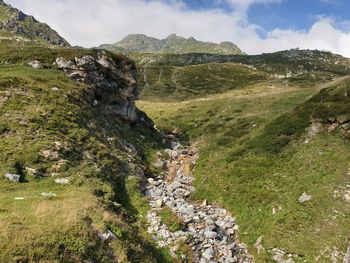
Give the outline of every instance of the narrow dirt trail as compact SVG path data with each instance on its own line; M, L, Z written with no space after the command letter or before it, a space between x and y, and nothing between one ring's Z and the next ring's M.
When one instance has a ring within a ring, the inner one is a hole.
M198 157L198 152L195 146L184 147L176 142L173 148L165 150L170 159L165 160L161 159L157 161L163 163L166 170L166 177L158 176L154 178L149 178L146 187L146 196L149 196L151 209L146 216L149 223L148 231L158 243L162 247L169 247L173 257L179 257L176 252L178 251L180 243L185 243L189 248L191 252L193 261L187 255L182 255L181 262L216 263L220 262L231 263L236 262L249 263L253 262L252 257L248 255L245 246L238 241L237 236L238 227L235 222L235 218L230 215L227 210L214 205L209 205L205 200L202 204L191 201L189 197L195 190L192 184L194 177L192 176L191 167L195 164ZM161 219L158 215L159 211L166 205L183 220L183 228L179 231L171 232L167 226L161 223Z

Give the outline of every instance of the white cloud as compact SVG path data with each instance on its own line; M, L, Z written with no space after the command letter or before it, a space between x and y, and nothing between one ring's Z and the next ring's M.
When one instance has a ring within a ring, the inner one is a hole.
M249 7L254 4L269 4L273 3L274 4L280 3L283 1L281 0L225 0L225 1L233 6L233 7L238 8L246 9Z
M8 2L28 13L33 15L38 19L47 23L55 29L73 45L94 46L104 43L113 43L132 33L142 33L156 37L163 38L172 33L178 34L187 37L193 36L201 40L218 42L227 40L235 42L241 49L249 54L255 54L263 52L269 52L297 47L315 49L324 49L350 57L350 31L341 31L337 23L325 17L320 17L310 29L303 31L275 29L268 33L266 38L261 38L258 34L259 26L249 23L245 14L242 10L246 10L252 4L277 3L281 0L223 0L231 3L234 8L231 14L219 9L199 11L187 10L181 0L170 0L166 2L159 0L47 0L8 0Z

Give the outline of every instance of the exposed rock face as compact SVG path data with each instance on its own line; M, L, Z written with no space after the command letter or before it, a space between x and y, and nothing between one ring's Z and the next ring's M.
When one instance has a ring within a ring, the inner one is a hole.
M146 114L138 110L135 106L135 101L138 97L138 88L136 79L137 73L134 62L125 57L119 56L113 56L104 51L98 51L93 55L86 55L80 58L76 58L73 60L68 60L64 58L57 58L56 63L59 69L63 70L71 79L84 83L92 87L94 92L95 100L93 106L102 106L110 113L118 116L131 123L142 123L147 125L153 127L153 122L148 118Z
M48 43L53 45L64 46L70 46L68 42L46 24L42 23L38 21L32 16L27 15L17 9L14 8L0 0L0 8L3 14L5 14L3 19L0 19L0 31L7 31L19 36L32 40L36 40L41 39Z

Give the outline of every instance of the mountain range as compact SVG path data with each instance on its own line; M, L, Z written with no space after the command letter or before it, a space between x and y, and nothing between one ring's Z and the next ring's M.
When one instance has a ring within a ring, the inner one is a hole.
M244 54L236 45L231 42L223 42L219 44L209 42L205 42L199 41L192 37L186 38L172 34L166 38L161 40L156 38L147 36L143 34L133 34L127 36L120 41L113 44L104 44L99 47L112 51L127 52L150 53L172 53L176 54L193 53L227 54Z

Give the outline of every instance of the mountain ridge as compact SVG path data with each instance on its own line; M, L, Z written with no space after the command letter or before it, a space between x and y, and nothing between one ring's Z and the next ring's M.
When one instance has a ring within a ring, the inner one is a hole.
M195 53L224 54L240 54L240 55L244 54L234 43L226 41L218 44L210 42L197 41L194 37L186 38L173 34L164 39L159 39L142 34L130 34L125 37L120 41L113 44L103 44L98 48L103 48L112 51L132 52L145 53L172 53L176 54Z
M19 42L35 41L40 43L44 42L52 45L69 47L70 45L67 41L48 25L37 20L32 16L28 15L6 3L4 1L0 0L0 39L15 40Z

